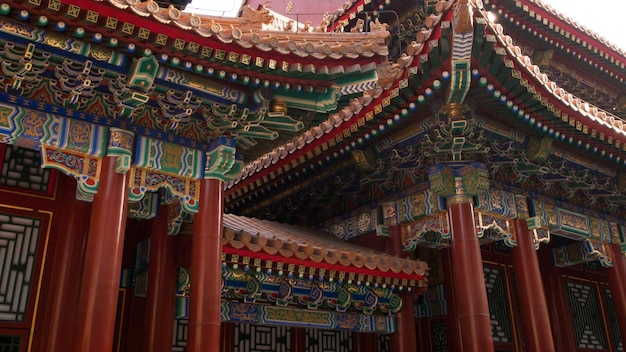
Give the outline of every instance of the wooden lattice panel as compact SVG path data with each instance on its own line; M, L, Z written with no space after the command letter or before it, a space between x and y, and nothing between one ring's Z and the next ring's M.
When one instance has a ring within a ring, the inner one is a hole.
M514 342L511 325L509 307L507 300L507 292L504 279L504 272L501 268L485 266L484 271L485 283L487 291L488 301L492 331L493 342L510 343Z
M249 324L237 324L235 328L234 348L234 352L259 352L263 351L274 352L287 352L291 351L291 331L290 327L284 326L265 326Z
M0 352L20 352L20 350L22 343L22 338L23 337L19 336L3 335L5 336L0 336Z
M174 319L172 349L173 352L186 352L186 347L188 327L188 323L187 319Z
M378 343L379 351L382 352L391 352L390 347L390 335L386 335L380 334L378 336Z
M34 274L37 244L40 234L41 220L9 214L0 214L0 321L25 322L30 290L33 284L31 280Z
M333 331L316 329L306 328L306 336L307 352L351 352L353 349L353 345L352 332L346 331Z
M49 194L52 170L42 168L41 163L40 152L35 150L28 149L10 145L6 145L6 148L0 148L0 151L4 150L0 158L2 162L0 170L0 186L19 189L39 193Z
M624 347L622 338L619 329L619 324L615 310L615 307L613 301L611 290L609 288L605 288L605 296L607 304L607 308L611 325L612 332L615 338L615 343L617 347L618 351L624 351Z
M447 334L446 325L445 321L439 321L441 322L436 322L431 325L432 340L434 349L433 352L448 352L447 339Z
M597 313L602 311L599 302L598 294L595 287L583 282L576 282L568 281L566 285L569 299L570 308L575 319L573 319L574 330L577 346L581 348L602 350L608 348L605 338L605 331L604 326L601 320L601 314Z

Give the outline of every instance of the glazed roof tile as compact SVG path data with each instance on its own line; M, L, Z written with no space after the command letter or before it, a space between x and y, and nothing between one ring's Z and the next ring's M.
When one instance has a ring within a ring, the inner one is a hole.
M244 248L253 252L264 252L271 255L277 255L287 258L295 258L319 263L323 262L332 265L357 268L365 268L391 274L395 273L424 276L428 269L427 264L418 260L400 258L344 241L321 231L285 224L230 214L224 214L224 244L239 249Z
M342 124L380 97L389 94L389 90L399 86L400 82L419 71L419 61L414 59L428 57L430 42L438 40L442 23L457 0L439 1L436 7L436 13L430 15L425 22L426 27L417 34L415 41L409 44L404 54L395 62L388 62L386 73L390 77L382 77L380 68L384 65L379 66L379 82L386 80L390 82L385 88L387 93L380 89L367 92L362 97L352 100L351 104L334 114L330 115L328 120L291 142L276 149L245 166L241 176L230 183L229 187L265 168L276 163L301 149ZM580 114L591 129L597 129L602 132L602 139L605 134L614 136L626 141L626 126L622 119L575 96L558 86L556 82L551 81L531 59L522 53L522 49L514 44L512 38L503 33L503 27L496 22L489 21L486 11L480 6L476 7L475 16L486 22L501 48L505 49L509 60L514 60L518 70L523 71L525 76L530 78L529 84L536 87L537 91L544 95L549 95L551 99L558 101L573 114Z
M280 31L264 30L263 25L271 22L273 18L269 12L263 9L255 10L246 4L242 11L242 17L232 18L202 15L198 15L181 11L172 6L162 7L155 1L150 0L146 1L130 0L123 1L111 0L101 0L109 3L120 10L128 10L142 17L150 17L160 23L172 25L204 37L213 37L226 44L235 42L245 48L256 48L262 51L276 51L282 54L292 54L302 57L310 56L317 59L332 58L332 59L380 56L388 56L387 44L391 34L384 30L365 32L345 32L330 33L321 28L311 32L305 31Z

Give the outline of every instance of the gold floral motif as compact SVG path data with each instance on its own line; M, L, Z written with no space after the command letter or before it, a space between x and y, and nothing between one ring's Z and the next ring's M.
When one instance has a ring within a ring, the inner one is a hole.
M325 312L304 311L296 310L292 310L272 308L268 307L267 312L267 320L282 321L290 321L303 323L318 324L328 325L329 321L329 313Z
M572 228L587 232L588 234L589 230L588 223L586 218L580 215L574 214L560 210L561 221L562 225Z

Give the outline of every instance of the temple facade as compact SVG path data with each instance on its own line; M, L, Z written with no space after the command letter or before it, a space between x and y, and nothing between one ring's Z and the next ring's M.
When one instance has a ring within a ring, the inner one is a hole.
M265 4L248 0L236 18L203 16L184 11L187 1L32 0L0 2L0 351L164 351L276 352L623 351L626 330L626 56L623 50L539 0L464 0L432 1L358 0Z

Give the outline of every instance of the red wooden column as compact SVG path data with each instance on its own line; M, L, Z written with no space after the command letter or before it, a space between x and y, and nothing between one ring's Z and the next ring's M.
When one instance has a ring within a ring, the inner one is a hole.
M76 351L105 352L112 352L118 293L127 211L128 190L127 183L127 174L116 173L117 156L106 156L102 161L98 190L94 198L86 248L86 254L80 293L76 325L77 331L75 338L76 344Z
M442 259L444 270L444 277L447 312L446 321L446 338L448 351L460 351L460 345L459 328L457 320L456 307L457 302L454 300L455 294L454 295L455 287L452 277L453 268L451 256L450 248L446 248L442 250Z
M473 197L488 191L489 185L489 174L485 165L477 162L467 161L441 162L432 166L429 171L430 190L437 195L446 198L451 235L451 245L450 250L452 279L454 283L453 297L455 302L457 324L461 347L464 352L492 352L494 349L485 281L479 240L477 235L473 204Z
M292 327L291 330L292 343L292 347L291 352L307 352L306 339L306 332L305 328L301 327Z
M458 325L460 331L461 343L464 352L485 352L494 350L489 311L479 240L477 236L472 198L464 196L448 197L448 209L451 231L452 276L455 285L454 294Z
M616 313L620 333L622 340L626 340L626 258L617 244L611 244L610 247L613 264L613 267L608 268L609 283L611 291L612 299Z
M194 215L194 224L192 240L192 258L190 280L191 288L190 292L187 347L189 352L212 351L219 351L220 345L221 270L222 259L221 255L222 251L221 242L223 227L223 194L224 182L218 179L203 179L201 183L199 208L198 213Z
M173 325L175 305L176 271L174 259L174 237L168 234L168 205L160 205L158 217L152 221L150 253L148 272L148 284L146 301L145 326L143 337L143 350L149 352L172 352Z
M187 352L220 351L221 280L222 260L223 206L224 200L223 196L225 181L241 173L241 161L235 159L234 141L225 138L221 138L215 141L215 146L206 156L206 165L204 169L204 177L200 182L199 208L194 217L194 225L192 239L192 249L190 275L190 291L188 325Z
M353 335L353 352L378 352L379 348L378 341L378 333L354 332Z
M526 347L529 352L546 352L555 351L550 321L541 274L532 236L528 229L528 225L525 219L517 219L513 221L514 231L517 241L517 246L512 249L512 256L519 302L521 310L522 325L524 330L525 342Z
M40 345L34 349L51 352L60 351L67 351L67 343L73 339L76 317L76 310L67 308L74 306L79 298L80 276L83 260L83 246L88 231L91 203L76 199L76 181L70 176L61 175L58 179L57 188L57 201L55 213L53 220L54 225L53 229L56 243L49 255L52 259L51 274L53 278L50 284L50 289L43 299L42 305L45 309L42 313L42 328Z
M413 352L417 350L416 331L416 326L415 322L413 296L412 294L402 294L403 305L400 311L396 315L397 327L398 331L390 336L390 349L395 352ZM408 257L408 253L404 252L402 245L402 227L398 225L393 225L389 227L389 236L387 239L387 253L402 258Z
M554 344L557 351L576 351L575 336L572 323L571 311L568 302L568 296L566 291L564 282L559 269L554 266L552 247L542 246L538 253L545 293L551 324Z

